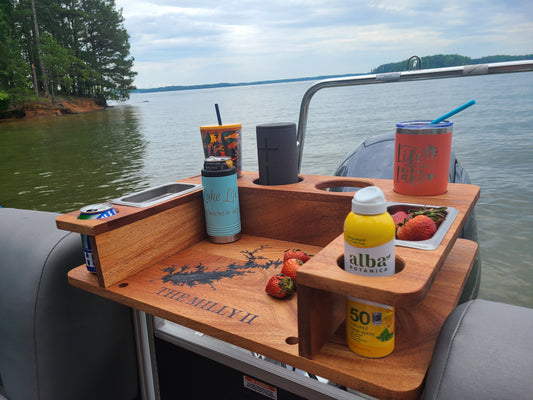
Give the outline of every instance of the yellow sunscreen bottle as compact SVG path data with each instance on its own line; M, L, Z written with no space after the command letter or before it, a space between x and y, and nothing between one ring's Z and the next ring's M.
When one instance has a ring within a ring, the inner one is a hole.
M381 189L371 185L356 192L352 201L352 210L348 215L344 224L345 249L344 254L344 267L347 272L365 276L380 277L395 274L395 224L387 209L385 197ZM393 351L395 338L394 325L394 307L348 296L346 303L346 336L347 344L352 351L362 356L372 358L380 358L388 355Z

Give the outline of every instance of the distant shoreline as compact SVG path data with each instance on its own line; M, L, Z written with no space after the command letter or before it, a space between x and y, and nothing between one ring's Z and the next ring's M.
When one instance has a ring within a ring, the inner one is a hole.
M42 117L57 116L80 113L105 109L107 104L96 99L57 96L54 103L50 97L40 96L36 100L22 101L19 105L0 112L0 122L4 122L16 120L31 119ZM190 85L157 87L158 88L135 89L129 93L149 93L233 87L287 83L307 81L317 81L326 79L359 76L374 74L379 74L398 71L405 71L407 60L395 63L384 64L368 73L358 73L335 75L323 75L319 76L249 82ZM518 56L510 56L506 55L490 56L474 59L458 55L436 55L421 58L423 69L500 62L533 59L533 54Z
M200 89L221 88L228 87L247 86L268 84L287 83L304 81L319 80L333 78L337 78L362 75L366 75L369 73L360 73L358 74L353 74L331 75L297 78L274 80L269 80L249 82L231 83L202 84L198 85L178 86L167 86L154 88L140 89L135 89L130 93L142 93L163 92L172 91L193 90Z
M140 89L135 89L130 93L146 93L176 91L217 88L271 84L317 80L374 74L392 72L403 71L407 70L408 59L399 62L383 64L374 69L370 72L364 73L356 73L337 75L330 75L274 80L266 80L250 82L230 83L223 83L192 85L178 85ZM432 68L449 67L463 65L481 64L498 62L522 60L533 58L533 54L517 56L507 55L501 55L487 56L475 59L468 57L455 54L444 55L440 54L430 56L420 57L422 66L422 69Z

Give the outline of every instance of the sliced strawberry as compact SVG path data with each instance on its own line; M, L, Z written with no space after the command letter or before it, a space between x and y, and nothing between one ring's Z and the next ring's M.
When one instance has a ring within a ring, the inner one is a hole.
M397 230L400 225L404 223L407 218L408 220L408 215L406 212L402 211L398 211L392 215L395 225L395 229Z

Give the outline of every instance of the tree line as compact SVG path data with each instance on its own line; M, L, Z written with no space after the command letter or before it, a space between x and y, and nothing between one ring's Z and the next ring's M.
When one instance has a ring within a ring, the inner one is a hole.
M33 96L49 96L53 99L58 95L89 97L98 99L104 103L107 99L126 100L134 89L133 82L136 73L132 69L134 59L130 54L129 36L123 24L122 10L116 11L115 0L0 0L0 107L8 101L15 103L26 101Z
M409 69L409 67L416 69L420 68L424 69L439 68L468 65L500 62L525 60L533 58L533 55L521 55L517 56L505 55L500 55L488 56L476 59L465 56L454 54L450 54L444 55L440 54L425 57L421 57L419 61L413 59L407 59L403 61L385 64L379 66L371 71L374 74L404 71ZM408 67L408 60L410 62Z

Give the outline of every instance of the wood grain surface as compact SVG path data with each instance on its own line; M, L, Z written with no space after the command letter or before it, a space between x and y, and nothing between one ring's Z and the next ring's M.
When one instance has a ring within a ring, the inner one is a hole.
M416 398L423 381L439 331L446 317L456 305L466 278L470 270L477 248L476 243L460 239L448 257L424 301L416 306L396 308L396 348L390 356L374 360L361 357L350 351L345 343L342 319L334 321L332 316L344 315L344 298L333 293L317 291L300 285L291 300L278 300L267 295L264 290L269 277L280 271L283 252L288 248L297 247L315 254L320 248L303 244L243 235L240 241L230 244L218 245L202 241L107 288L100 287L96 276L81 266L69 272L69 282L75 286L126 305L169 320L233 344L264 355L379 398ZM303 330L299 332L298 321L301 312L315 322L308 324L312 328L329 322L330 336L320 338L321 345L309 357L300 356L299 342L312 340L316 333ZM329 296L337 297L335 302L324 301ZM301 304L308 304L307 311L299 310ZM311 290L313 298L305 291Z
M477 244L457 238L479 196L479 186L450 183L447 194L428 197L405 196L393 192L391 180L302 176L300 183L278 186L256 185L257 173L245 172L238 181L242 229L242 238L237 242L221 245L206 241L202 193L198 191L143 209L119 206L117 215L105 220L79 221L76 211L57 218L59 228L89 235L96 248L97 274L90 274L83 265L69 272L69 282L74 286L188 327L379 398L417 398L439 333L446 317L456 305L477 251ZM438 249L429 251L396 246L398 273L393 276L378 278L356 276L342 270L344 219L350 210L353 194L327 191L330 187L341 186L365 187L369 185L381 187L388 201L453 207L460 210ZM396 309L396 348L391 355L382 359L366 359L351 352L345 344L343 322L346 295L394 305ZM315 256L297 272L297 293L289 300L274 299L263 292L268 279L280 270L284 251L290 248L301 248ZM200 176L180 181L200 183Z

